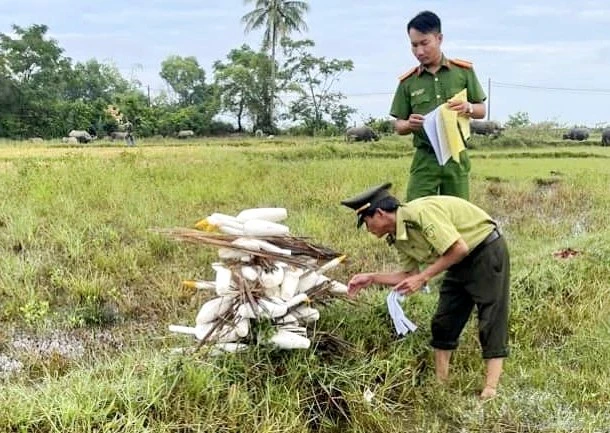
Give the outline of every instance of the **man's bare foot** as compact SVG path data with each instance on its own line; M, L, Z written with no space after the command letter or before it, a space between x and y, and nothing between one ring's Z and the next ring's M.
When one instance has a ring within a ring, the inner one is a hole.
M447 384L448 382L448 377L444 376L438 376L437 374L436 379L436 383L443 386Z
M438 383L443 383L447 382L449 375L449 364L452 352L443 350L435 349L434 355L435 357L435 373L436 379Z
M486 386L485 387L478 398L483 401L488 400L489 400L496 397L497 394L496 387Z

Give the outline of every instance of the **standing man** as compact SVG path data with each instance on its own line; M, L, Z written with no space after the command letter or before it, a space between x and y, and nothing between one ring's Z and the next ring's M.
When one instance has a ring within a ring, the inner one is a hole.
M125 138L127 145L131 147L135 145L135 140L133 134L133 124L128 120L124 123L124 127L126 134Z
M449 102L449 108L458 112L460 116L465 116L476 119L485 118L486 110L484 103L486 96L476 76L471 63L463 60L446 58L441 50L443 36L439 17L432 12L424 11L415 16L407 26L412 51L420 64L400 77L400 81L393 100L390 114L397 119L395 123L395 131L401 135L413 134L413 144L417 148L412 163L406 197L408 201L421 197L436 194L457 196L469 200L469 182L470 162L465 150L461 152L459 163L452 159L443 166L439 165L429 140L423 129L424 116L446 102L461 90L467 89L467 102Z
M386 273L377 272L356 274L348 282L348 295L356 296L360 290L374 284L393 286L394 291L409 295L417 292L429 280L443 271L447 271L440 288L438 306L431 323L431 345L434 349L435 373L438 381L445 382L448 377L451 354L457 348L459 337L475 305L477 309L479 338L486 367L485 381L480 395L481 400L495 397L504 359L508 354L508 330L510 263L506 243L496 224L486 212L466 200L450 196L428 196L402 204L388 192L392 183L385 183L340 203L355 210L358 218L358 227L365 223L368 231L380 238L386 236L389 243L397 249L402 263L401 271Z

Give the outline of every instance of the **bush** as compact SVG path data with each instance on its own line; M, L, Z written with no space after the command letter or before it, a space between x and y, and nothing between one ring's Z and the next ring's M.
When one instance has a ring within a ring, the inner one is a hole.
M375 131L380 134L394 134L394 121L391 119L376 119L372 117L364 124L370 127Z
M209 131L210 135L225 135L230 134L236 132L236 129L232 123L217 120L213 120L210 124Z

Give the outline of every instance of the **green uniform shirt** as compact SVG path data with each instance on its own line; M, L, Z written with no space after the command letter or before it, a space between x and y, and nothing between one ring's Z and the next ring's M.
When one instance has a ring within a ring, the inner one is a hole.
M396 233L394 245L397 249L405 272L416 270L422 264L431 264L447 251L453 244L461 238L466 242L470 251L477 246L494 230L495 224L493 220L486 212L467 201L457 197L449 196L427 196L409 202L397 208L396 221Z
M486 96L480 84L472 67L464 67L454 64L443 56L440 69L433 75L421 66L413 73L399 83L393 100L390 113L393 117L406 120L412 114L426 115L440 105L446 102L457 93L463 89L467 89L467 100L472 103L480 103L486 100ZM431 147L430 142L423 129L413 132L413 142L415 147L422 148Z

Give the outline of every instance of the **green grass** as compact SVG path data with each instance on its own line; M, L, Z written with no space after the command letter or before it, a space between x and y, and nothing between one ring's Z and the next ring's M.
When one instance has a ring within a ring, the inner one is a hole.
M181 279L211 279L216 250L174 243L149 231L156 227L192 227L197 220L215 211L230 214L255 206L286 206L291 230L349 255L349 262L331 274L344 282L356 271L397 268L397 257L385 244L356 229L353 214L338 202L366 187L390 179L399 198L404 196L412 148L403 138L391 137L371 145L343 143L340 138L309 140L278 137L274 140L242 139L146 142L131 150L119 145L64 147L59 142L43 145L5 143L0 146L0 303L0 355L19 361L23 372L0 379L0 431L15 432L219 432L462 432L607 432L610 425L610 379L607 373L610 362L610 292L609 165L610 149L590 145L492 148L483 145L473 150L472 199L501 222L512 253L511 351L498 399L482 404L475 399L483 376L474 320L469 324L453 361L451 382L445 389L434 384L428 325L436 303L436 293L410 298L404 308L421 330L399 341L392 336L384 292L372 290L353 304L339 300L324 308L317 331L332 332L355 345L352 351L337 350L322 341L315 350L285 353L256 348L243 354L212 358L201 352L192 357L172 354L170 348L192 346L192 340L168 333L168 323L192 323L204 296L181 288ZM14 342L32 340L58 339L84 348L78 356L63 351L25 350ZM556 259L552 253L568 246L582 253L569 260ZM367 389L376 395L369 404L362 396Z

